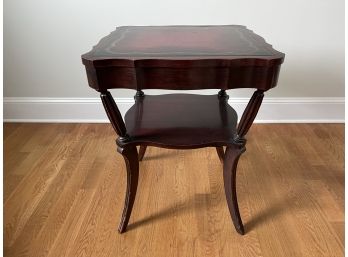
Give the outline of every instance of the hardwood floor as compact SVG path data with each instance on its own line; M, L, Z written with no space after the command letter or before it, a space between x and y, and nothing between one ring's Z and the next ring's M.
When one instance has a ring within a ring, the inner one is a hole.
M116 152L115 137L110 124L4 124L4 256L47 256L52 257L77 256L176 256L180 257L191 256L277 256L344 256L344 124L290 124L254 125L248 135L247 150L240 159L237 176L237 188L241 214L246 230L246 236L241 236L234 230L223 192L222 167L214 147L194 150L172 150L149 147L140 166L139 187L128 231L121 235L116 232L123 205L125 189L125 166L122 156Z

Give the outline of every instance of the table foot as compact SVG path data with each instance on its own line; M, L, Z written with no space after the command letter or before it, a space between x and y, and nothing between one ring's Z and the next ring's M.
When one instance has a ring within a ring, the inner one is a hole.
M240 215L237 198L236 187L236 170L239 158L241 154L245 151L245 147L235 146L228 146L226 149L224 161L223 166L223 173L225 193L228 206L232 220L236 230L239 234L244 235L244 227Z
M121 233L125 232L127 226L129 221L135 199L138 182L139 172L139 168L138 155L137 150L135 146L128 146L123 148L119 147L117 148L118 152L122 154L124 158L126 166L127 176L127 184L125 200L124 207L119 226L118 230L120 234Z

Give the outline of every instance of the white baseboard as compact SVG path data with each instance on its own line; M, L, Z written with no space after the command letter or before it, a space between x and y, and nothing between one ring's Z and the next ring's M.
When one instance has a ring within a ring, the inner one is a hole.
M68 123L72 122L95 123L100 123L109 122L99 98L24 98L4 97L4 122L60 122ZM263 123L344 123L344 98L338 97L316 98L267 98L266 96L256 118L256 122ZM229 102L237 112L240 118L245 107L249 100L248 98L230 98ZM134 102L133 98L116 98L115 100L123 116Z

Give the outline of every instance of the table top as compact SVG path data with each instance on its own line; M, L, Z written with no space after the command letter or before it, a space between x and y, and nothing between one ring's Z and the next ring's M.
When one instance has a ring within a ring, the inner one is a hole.
M244 26L236 25L218 25L214 26L129 26L119 27L107 36L101 39L99 43L89 52L82 56L83 63L87 65L93 63L93 66L116 66L133 67L137 65L142 66L167 66L168 61L181 60L192 60L198 66L229 66L235 64L239 64L248 65L257 63L260 65L278 65L282 63L284 58L284 54L273 49L271 45L266 43L264 39L251 31Z
M89 86L100 92L114 88L126 88L139 90L148 89L171 89L178 90L213 89L256 88L265 91L276 86L280 67L284 59L284 54L275 50L262 38L244 26L236 25L226 25L222 26L133 26L119 27L113 32L104 38L89 52L81 56L84 66L85 64Z

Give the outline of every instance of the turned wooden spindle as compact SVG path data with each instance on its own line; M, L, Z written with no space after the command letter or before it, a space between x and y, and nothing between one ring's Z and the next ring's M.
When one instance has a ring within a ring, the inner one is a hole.
M104 91L106 92L101 92L100 96L105 110L110 121L115 131L120 137L122 139L128 138L125 125L120 112L110 92L108 91Z
M258 90L253 93L253 94L245 110L244 111L240 121L238 125L237 132L239 138L243 138L247 133L253 123L254 120L257 114L262 102L264 95L262 90Z

